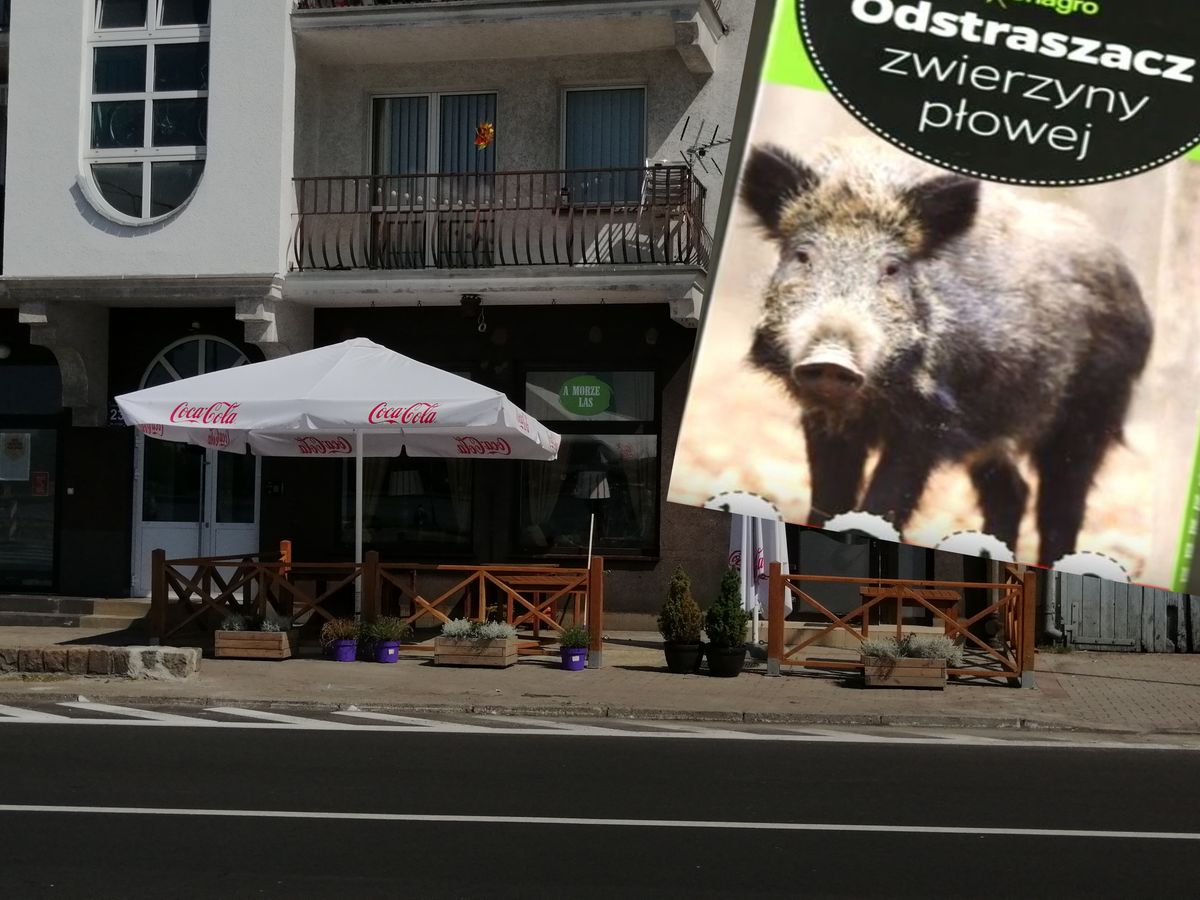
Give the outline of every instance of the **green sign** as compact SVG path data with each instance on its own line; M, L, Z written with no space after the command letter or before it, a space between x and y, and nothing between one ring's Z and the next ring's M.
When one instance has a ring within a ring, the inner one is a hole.
M570 379L564 382L559 392L559 401L564 410L571 414L586 416L596 415L605 411L611 406L613 390L610 385L591 375L582 375Z

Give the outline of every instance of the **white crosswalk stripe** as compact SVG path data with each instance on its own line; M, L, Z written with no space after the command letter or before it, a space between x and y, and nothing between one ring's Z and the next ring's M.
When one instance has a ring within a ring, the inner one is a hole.
M348 707L336 710L313 709L298 715L236 706L218 706L173 712L93 702L82 697L71 702L33 701L30 708L0 704L0 725L57 725L230 728L235 729L354 731L425 734L463 734L516 735L565 738L580 737L679 740L722 740L808 743L883 743L937 746L1035 747L1049 749L1200 750L1200 742L1181 737L1177 743L1109 739L1101 736L1045 733L1030 738L1028 731L999 736L946 729L895 726L841 730L835 727L784 724L690 723L673 720L618 718L603 720L557 719L495 713L451 713L453 720L438 719L435 714L417 716ZM58 706L84 715L64 715L45 708Z

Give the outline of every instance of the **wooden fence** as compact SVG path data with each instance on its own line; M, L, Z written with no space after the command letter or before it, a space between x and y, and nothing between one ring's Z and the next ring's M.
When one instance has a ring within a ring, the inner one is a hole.
M1200 597L1143 586L1063 573L1053 573L1047 579L1047 602L1056 625L1069 645L1088 650L1136 652L1200 652Z
M948 675L981 678L1001 678L1026 686L1033 686L1037 590L1035 573L1006 565L1003 580L995 583L950 582L854 578L783 573L779 563L770 564L768 623L768 674L780 675L783 666L832 669L863 669L862 659L810 657L806 651L828 636L841 631L858 644L869 635L873 617L882 619L884 614L894 611L894 622L874 626L902 634L906 608L926 612L934 623L942 625L947 636L963 642L966 658L962 666L948 669ZM845 615L832 612L802 587L807 583L857 584L863 602ZM796 642L787 647L785 600L790 597L796 619L817 623L811 635L805 627ZM962 590L992 591L983 608L968 615L962 614ZM989 621L997 633L990 642L978 636L973 629Z
M384 614L397 615L412 625L425 621L439 626L456 614L482 621L491 614L539 638L542 631L559 632L567 623L586 624L590 638L589 667L601 666L603 631L603 558L593 557L589 568L528 565L448 565L381 562L376 551L365 553L363 564L297 562L292 558L290 542L284 541L277 558L260 554L167 560L163 549L152 553L151 633L158 641L189 630L214 630L226 614L263 615L269 607L284 617L332 619L337 616L328 607L360 586L362 618L368 622ZM448 589L421 584L422 579L452 582Z

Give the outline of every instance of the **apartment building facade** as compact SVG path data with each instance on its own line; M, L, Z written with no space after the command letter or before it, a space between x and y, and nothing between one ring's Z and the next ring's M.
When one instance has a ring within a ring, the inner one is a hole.
M403 561L580 561L589 538L610 563L609 608L641 613L655 608L677 563L714 588L724 563L727 522L718 515L665 503L725 174L721 144L734 127L754 0L424 0L359 2L327 0L14 0L12 8L6 214L0 323L0 434L11 449L0 475L0 591L145 596L151 549L181 557L250 552L292 539L297 558L337 561L353 554L353 478L347 460L245 457L147 439L123 424L112 397L144 386L362 336L499 389L565 437L557 462L372 460L365 475L366 544Z

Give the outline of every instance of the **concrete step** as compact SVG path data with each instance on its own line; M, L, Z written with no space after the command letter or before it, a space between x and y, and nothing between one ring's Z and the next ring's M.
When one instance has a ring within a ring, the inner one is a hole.
M150 612L150 600L138 598L84 598L38 595L10 595L0 595L0 626L101 628L119 630L143 626Z

